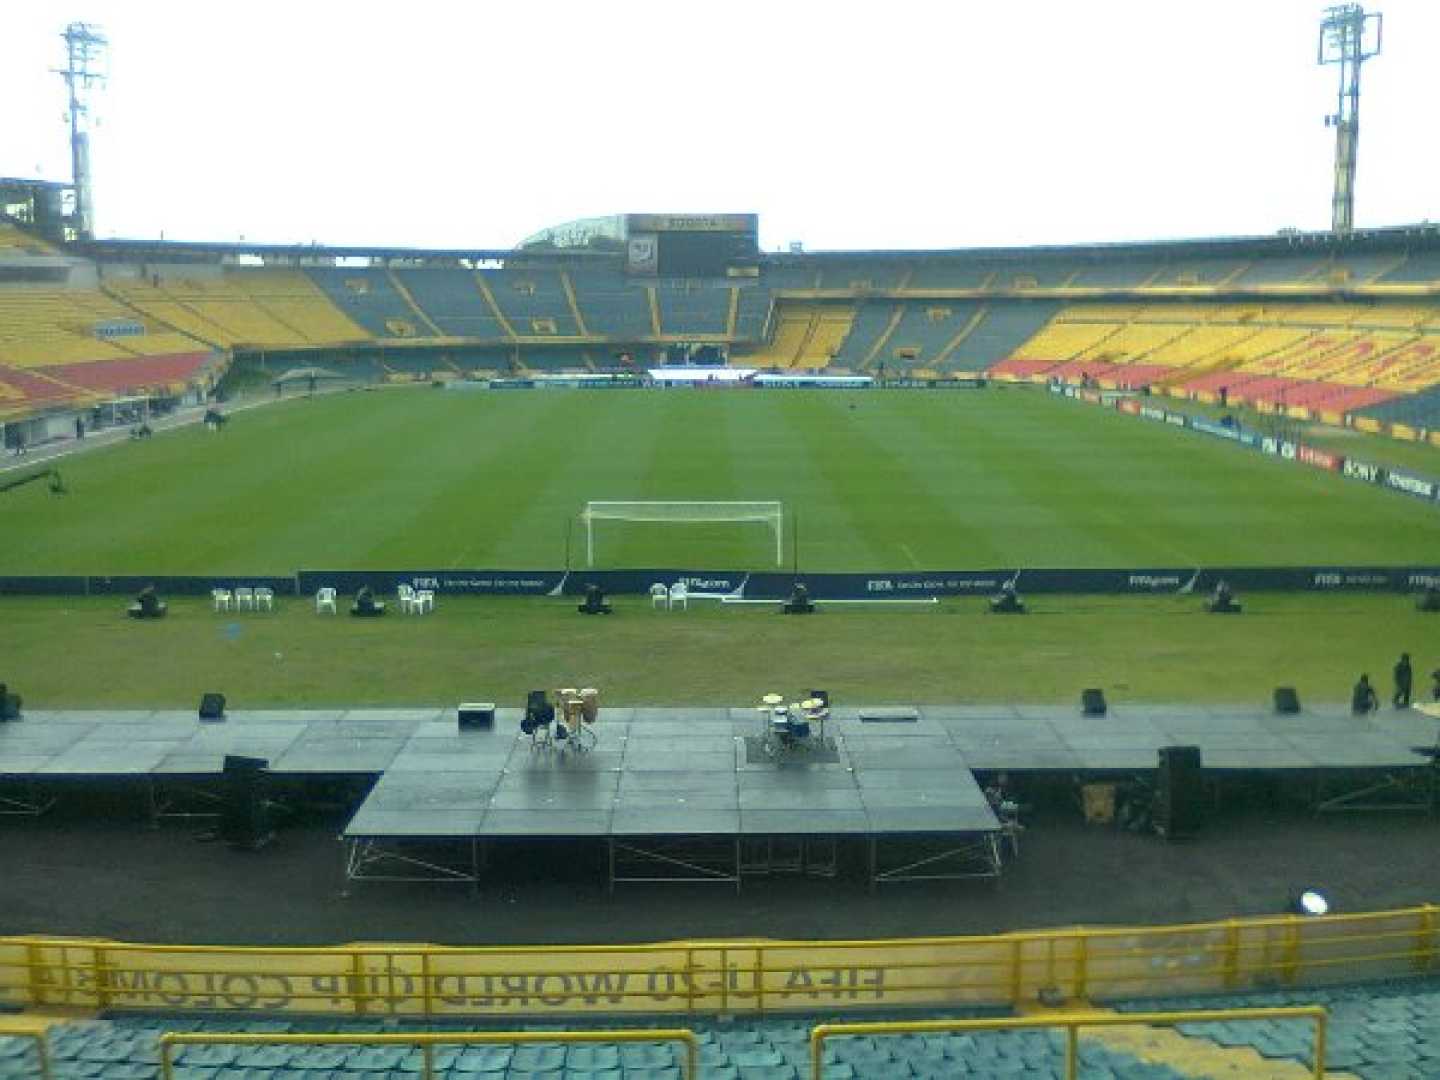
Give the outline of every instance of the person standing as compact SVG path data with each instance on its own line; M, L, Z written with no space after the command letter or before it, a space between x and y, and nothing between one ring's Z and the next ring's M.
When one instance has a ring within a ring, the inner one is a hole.
M1395 688L1392 703L1397 709L1410 707L1411 702L1413 675L1409 653L1403 651L1393 670Z

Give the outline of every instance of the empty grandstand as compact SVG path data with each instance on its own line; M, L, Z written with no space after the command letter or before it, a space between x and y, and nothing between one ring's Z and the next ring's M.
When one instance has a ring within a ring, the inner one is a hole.
M1078 382L1228 403L1402 434L1439 427L1429 392L1440 380L1434 349L1440 341L1440 235L1428 228L1376 230L1342 240L1303 237L966 252L743 255L720 274L680 277L637 270L619 244L573 250L551 238L513 252L441 252L99 242L61 250L11 223L0 237L0 344L0 391L11 419L89 402L106 389L207 387L232 359L266 368L304 353L363 378L463 377L644 367L691 354L763 370L857 373L880 379L987 375L1001 380ZM602 219L623 239L624 217Z

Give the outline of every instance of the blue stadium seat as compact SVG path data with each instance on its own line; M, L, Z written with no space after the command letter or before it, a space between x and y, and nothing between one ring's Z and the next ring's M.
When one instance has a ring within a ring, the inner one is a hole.
M676 1049L669 1044L659 1043L623 1043L619 1048L621 1063L627 1074L632 1070L649 1069L661 1069L675 1064Z
M566 1060L566 1046L553 1044L523 1044L515 1047L510 1063L511 1072L520 1071L538 1072L557 1071L564 1068Z
M620 1068L620 1053L618 1047L612 1044L579 1044L568 1047L564 1064L566 1070L605 1070Z
M513 1047L501 1046L476 1046L461 1050L450 1070L458 1075L477 1075L483 1078L485 1074L503 1074L510 1065L514 1052Z

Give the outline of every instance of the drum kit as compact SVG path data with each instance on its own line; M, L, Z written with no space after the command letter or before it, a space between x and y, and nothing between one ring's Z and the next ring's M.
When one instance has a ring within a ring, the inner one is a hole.
M598 718L598 690L594 688L563 688L555 690L555 701L558 707L560 724L555 733L557 742L568 743L569 748L579 751L592 749L599 740L593 728Z
M825 720L828 716L828 706L823 699L816 697L786 704L782 695L772 692L764 695L758 708L764 723L764 743L769 753L778 754L808 746L816 736L823 744Z

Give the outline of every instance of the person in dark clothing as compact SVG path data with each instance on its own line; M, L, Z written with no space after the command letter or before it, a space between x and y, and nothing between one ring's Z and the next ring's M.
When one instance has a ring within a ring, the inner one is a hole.
M1392 699L1392 703L1395 708L1408 708L1411 702L1413 675L1409 653L1402 653L1393 670L1395 690Z
M1378 708L1378 700L1374 689L1369 680L1368 674L1362 674L1352 691L1352 713L1359 715L1370 713Z
M1017 591L1013 579L1003 583L1000 593L990 598L990 609L991 613L1008 614L1018 614L1025 613L1025 606Z
M1227 581L1222 579L1218 581L1206 608L1210 613L1237 613L1241 611L1241 607L1235 600L1233 591Z
M1432 697L1435 702L1440 702L1440 667L1432 672Z
M384 603L375 600L373 592L369 585L363 585L357 592L354 605L351 609L351 614L360 617L376 617L384 614Z
M75 420L75 435L77 440L83 440L85 436L85 427L83 418L77 416Z

